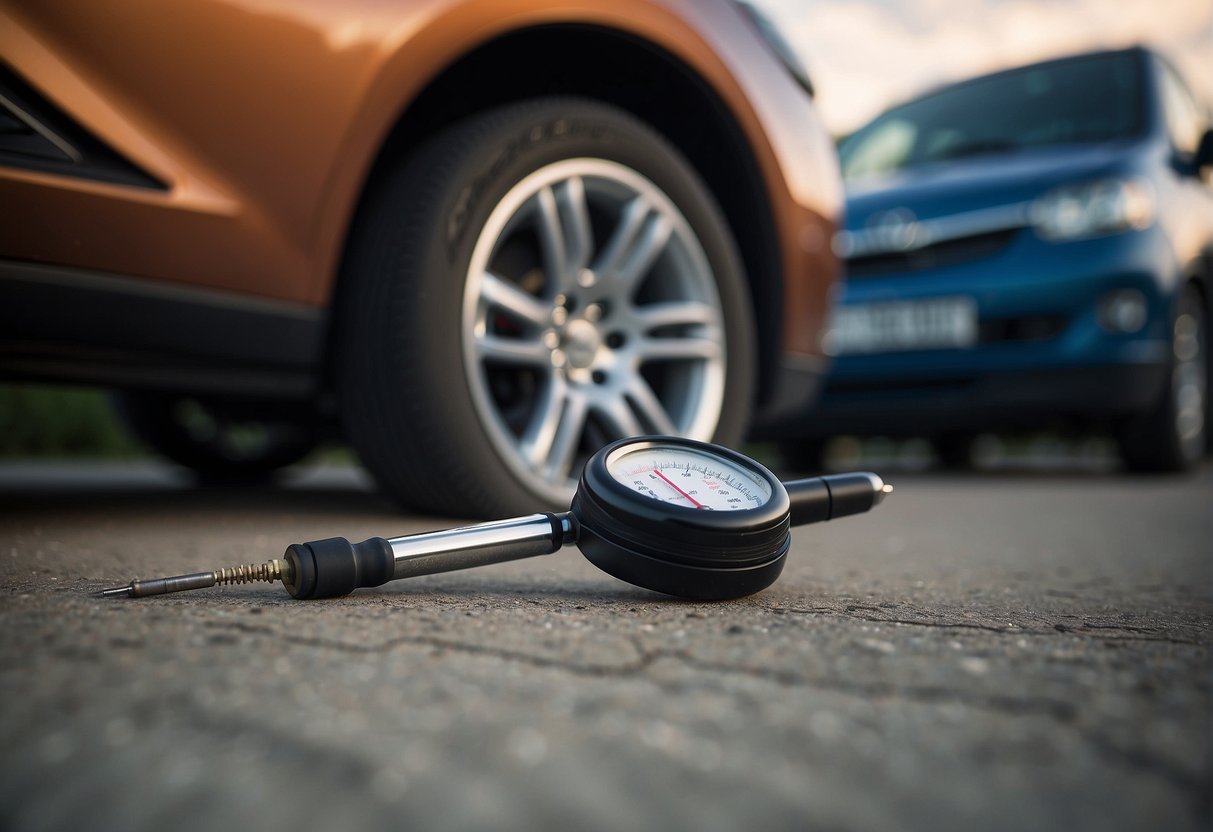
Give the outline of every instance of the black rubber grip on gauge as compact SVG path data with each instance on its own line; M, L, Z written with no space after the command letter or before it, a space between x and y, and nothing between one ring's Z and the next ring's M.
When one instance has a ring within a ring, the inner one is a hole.
M791 525L795 526L824 521L869 511L876 503L876 493L871 476L865 473L847 473L784 483L791 503L790 514Z
M295 599L329 598L347 595L357 588L378 586L391 580L394 569L394 556L389 542L382 538L373 538L354 544L343 538L331 538L299 544L293 544L287 548L285 555L293 570L292 580L285 586Z
M877 491L870 476L865 473L848 473L824 477L831 493L831 506L830 519L867 512L876 504Z
M831 504L830 489L823 478L814 478L785 482L784 486L788 494L790 502L790 525L796 526L829 520L831 516Z

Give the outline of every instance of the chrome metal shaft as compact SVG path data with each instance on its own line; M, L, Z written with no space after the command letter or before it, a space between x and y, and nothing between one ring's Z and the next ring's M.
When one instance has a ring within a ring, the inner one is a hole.
M556 515L537 514L471 526L389 539L395 561L392 580L470 568L551 553L576 540L573 521L568 513Z

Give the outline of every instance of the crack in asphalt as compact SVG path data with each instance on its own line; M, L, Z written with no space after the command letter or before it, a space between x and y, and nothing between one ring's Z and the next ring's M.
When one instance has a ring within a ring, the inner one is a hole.
M292 637L284 642L293 647L321 648L357 654L389 653L402 646L427 647L521 663L536 667L555 669L581 676L628 679L638 678L659 660L668 659L680 662L691 669L715 675L725 674L757 679L789 687L805 686L865 698L888 698L899 696L925 704L957 702L971 707L1013 715L1044 715L1062 722L1072 722L1078 710L1072 703L1043 697L970 696L950 687L901 686L883 683L855 683L810 676L784 669L708 661L680 649L646 647L638 636L625 636L636 652L636 659L612 664L578 662L556 657L548 657L523 651L426 636L401 636L366 645L318 637ZM283 635L272 628L262 628L238 622L204 622L204 626L213 629L230 629L284 643ZM661 680L649 680L662 686Z
M1204 641L1171 635L1155 630L1130 625L1100 624L1084 619L1079 626L1061 623L1050 623L1047 619L1039 618L1042 622L1049 625L1049 630L1031 629L1022 625L1013 623L1003 626L962 621L899 618L886 616L853 614L855 610L864 609L875 611L880 608L851 605L845 611L831 608L772 608L772 611L810 616L828 616L852 620L939 629L968 629L989 632L1003 635L1056 637L1068 635L1097 638L1108 641L1122 641L1155 642L1198 647L1206 646ZM1088 630L1112 630L1133 635L1116 635L1088 632Z
M897 694L905 694L912 698L919 693L923 702L959 701L999 711L1013 713L1042 713L1064 721L1072 720L1076 709L1071 704L1058 700L1005 697L963 697L952 688L908 687L886 684L857 684L808 676L794 671L704 660L686 650L646 647L641 638L634 635L623 636L636 653L635 660L613 663L589 663L539 655L525 651L428 636L400 636L371 644L358 644L342 640L311 636L285 638L275 628L255 626L239 622L202 622L209 629L235 630L250 635L268 638L291 647L321 648L362 655L388 653L402 646L427 647L524 663L531 666L555 669L583 676L622 678L638 677L660 659L674 659L693 669L718 675L727 674L759 679L789 687L803 685L866 697L887 697ZM1036 703L1025 708L1024 703Z

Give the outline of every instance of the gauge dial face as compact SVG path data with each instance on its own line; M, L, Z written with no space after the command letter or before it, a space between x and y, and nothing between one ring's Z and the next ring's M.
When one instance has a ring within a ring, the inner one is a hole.
M657 445L638 448L622 448L610 455L606 461L607 470L614 479L629 489L658 501L700 510L724 511L760 508L770 500L772 491L770 484L756 472L725 458L690 448Z

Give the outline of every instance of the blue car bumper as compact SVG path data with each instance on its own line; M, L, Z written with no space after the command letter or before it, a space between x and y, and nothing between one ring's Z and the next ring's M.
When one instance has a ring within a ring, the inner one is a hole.
M975 343L967 347L839 355L818 404L797 434L826 436L840 433L906 435L952 431L1028 429L1060 420L1100 420L1147 409L1162 394L1169 370L1170 326L1177 271L1166 237L1157 228L1059 245L1041 240L1030 228L1016 229L976 259L938 263L906 256L901 264L886 262L864 272L855 267L840 298L843 306L963 297L970 299L978 311ZM1146 302L1147 314L1141 327L1130 333L1111 331L1100 323L1100 303L1113 291L1135 289Z

